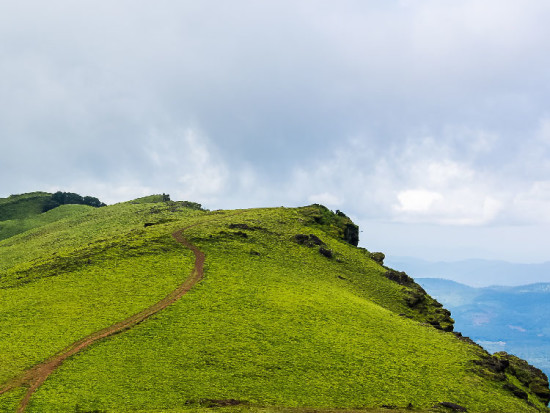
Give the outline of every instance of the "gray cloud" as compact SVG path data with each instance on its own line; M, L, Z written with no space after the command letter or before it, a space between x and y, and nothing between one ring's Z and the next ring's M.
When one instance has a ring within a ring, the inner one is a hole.
M265 1L201 2L161 0L153 5L146 1L24 1L0 4L0 168L4 178L0 195L40 189L60 189L91 193L111 203L156 191L195 200L213 208L322 202L351 213L358 221L435 225L444 233L450 226L550 225L550 157L549 68L550 5L544 0L443 2L437 1Z

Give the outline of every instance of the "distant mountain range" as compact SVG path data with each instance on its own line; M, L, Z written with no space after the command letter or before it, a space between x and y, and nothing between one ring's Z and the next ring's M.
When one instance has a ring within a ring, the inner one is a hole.
M496 286L481 288L475 288L449 280L432 278L414 278L418 283L432 296L450 310L455 321L456 329L480 344L490 352L505 351L525 359L550 375L550 283L541 283L511 287Z
M517 286L538 283L550 283L550 262L532 264L516 263L493 260L473 259L451 262L432 262L409 257L389 257L384 261L387 266L406 272L414 278L420 277L425 278L440 278L454 281L475 287L485 287L494 285L507 286Z

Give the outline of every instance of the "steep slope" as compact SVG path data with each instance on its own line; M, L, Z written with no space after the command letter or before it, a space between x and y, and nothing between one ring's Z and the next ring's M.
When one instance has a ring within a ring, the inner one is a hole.
M427 410L442 401L463 406L470 411L532 412L544 409L540 387L537 394L481 349L453 335L450 315L406 275L381 266L368 251L353 246L353 224L342 214L334 214L320 206L295 209L284 208L204 212L171 201L153 204L118 204L43 226L0 242L0 252L9 259L1 262L0 299L8 304L0 310L0 383L8 383L27 369L83 337L123 319L160 300L186 278L193 267L193 254L169 235L178 228L189 227L182 235L206 254L205 279L179 301L125 333L108 338L69 358L34 394L27 409L31 412L96 411L182 411L205 406L241 404L236 408L253 410L262 407L309 408L370 408L386 406L412 407ZM0 408L14 412L25 389L15 389L0 395Z
M494 287L476 288L470 287L447 280L427 278L416 280L429 292L451 310L460 330L491 351L507 351L519 356L541 368L546 374L550 374L550 344L549 340L550 328L550 284L537 284L515 287Z

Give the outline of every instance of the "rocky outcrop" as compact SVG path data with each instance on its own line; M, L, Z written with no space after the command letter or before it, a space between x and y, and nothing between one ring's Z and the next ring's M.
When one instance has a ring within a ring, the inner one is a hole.
M482 376L501 383L503 388L511 393L516 397L525 400L529 400L529 393L537 398L546 406L550 400L550 390L547 376L539 369L531 365L526 361L516 356L503 352L499 352L492 355L483 350L484 353L479 360L474 360L474 364L477 366L477 372Z
M369 253L369 257L373 260L377 262L378 264L383 265L385 257L385 254L381 252L371 252L373 253Z
M333 258L334 254L331 249L326 248L326 245L320 238L313 234L308 235L304 234L298 234L293 237L295 242L299 244L310 248L319 247L318 250L320 254L328 258Z
M388 269L383 275L388 279L404 287L405 302L407 306L417 314L414 318L430 325L437 329L449 332L454 331L454 321L451 317L450 311L444 308L441 303L429 296L423 288L404 272Z
M548 377L539 369L531 365L526 361L516 356L503 352L498 352L493 355L493 358L495 358L506 365L506 371L515 376L523 386L535 394L540 401L546 405L550 402L550 391Z
M452 411L459 412L467 412L467 409L464 407L455 403L447 402L442 402L440 403L439 403L434 406L435 408L439 407L443 407Z
M308 235L304 234L298 234L294 236L295 243L296 242L301 245L304 245L308 247L322 246L326 245L322 240L315 235L313 234Z
M326 232L332 236L341 239L354 246L357 246L359 241L359 227L348 217L342 212L338 210L334 213L324 206L319 204L314 204L309 206L300 208L298 209L304 218L306 225L319 226Z
M357 246L359 241L359 227L356 225L352 223L346 223L345 226L344 230L343 239L350 244L354 246Z

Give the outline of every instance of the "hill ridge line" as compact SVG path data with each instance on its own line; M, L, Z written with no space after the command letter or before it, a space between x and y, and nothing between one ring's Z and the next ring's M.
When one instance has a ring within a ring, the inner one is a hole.
M148 318L166 308L177 301L197 284L204 277L204 270L205 254L183 236L183 232L191 228L221 219L241 214L246 211L240 211L236 213L207 220L187 226L172 233L175 240L193 252L195 256L195 262L191 273L182 284L159 301L139 312L119 322L95 332L79 340L64 348L61 352L34 366L24 372L19 376L13 379L0 389L0 395L25 385L30 385L16 412L23 413L27 406L33 394L57 368L61 366L66 359L85 349L95 342L127 330L134 327Z

